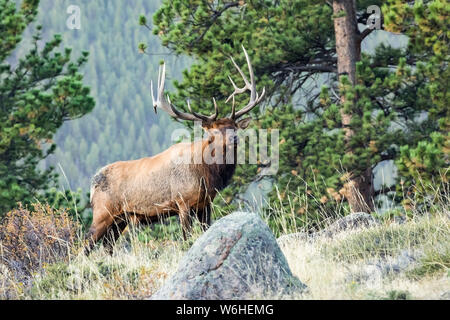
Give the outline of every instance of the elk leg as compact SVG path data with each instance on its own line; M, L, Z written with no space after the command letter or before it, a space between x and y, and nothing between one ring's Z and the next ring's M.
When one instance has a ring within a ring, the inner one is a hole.
M125 226L122 230L122 234L124 234L130 232L130 229L134 229L140 225L144 225L144 222L145 216L136 214L127 214L127 216L126 220L127 224Z
M105 248L110 255L112 255L113 251L113 246L124 230L127 226L128 222L123 214L121 217L116 218L110 227L108 227L106 234L104 237L104 244Z
M182 228L184 242L185 241L187 240L187 237L191 230L191 223L190 210L187 208L180 209L179 214L181 226Z
M85 247L85 255L89 255L95 244L104 236L108 229L114 221L112 214L105 208L105 209L101 211L95 210L93 216L93 221L88 232L84 238L88 240L88 244Z
M208 205L205 205L205 207L197 210L197 217L201 225L202 230L205 231L209 228L210 224L211 207L209 203Z

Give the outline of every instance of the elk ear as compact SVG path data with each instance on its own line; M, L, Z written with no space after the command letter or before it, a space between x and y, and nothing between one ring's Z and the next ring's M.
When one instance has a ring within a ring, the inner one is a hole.
M253 119L250 117L243 119L237 122L237 124L236 124L239 129L246 129L250 123L250 121Z

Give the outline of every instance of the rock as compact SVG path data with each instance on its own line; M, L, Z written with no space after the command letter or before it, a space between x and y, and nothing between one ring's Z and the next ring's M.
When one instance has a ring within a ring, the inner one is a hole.
M394 216L394 223L401 224L407 223L406 222L406 217L402 216Z
M285 245L292 241L312 241L318 237L326 237L330 238L341 232L349 230L353 230L375 226L379 224L378 220L371 215L363 212L358 212L343 217L339 219L324 229L311 234L307 234L306 232L301 232L284 235L278 238L277 241L280 246Z
M382 266L378 264L368 264L362 268L360 273L359 276L359 282L365 281L366 282L374 284L380 283L382 280L384 275Z
M395 270L403 271L409 268L417 262L417 254L405 249L401 251L399 255L396 257L391 265L395 266L395 268L391 268Z
M316 232L321 235L328 237L332 237L338 233L349 230L354 230L362 228L366 228L378 225L379 223L372 215L362 212L357 212L343 217L339 219L323 230Z
M269 228L256 213L236 212L216 221L194 244L182 259L175 274L150 299L194 299L248 299L254 297L264 297L268 294L284 295L303 291L306 286L293 276L286 260Z
M402 250L397 256L391 257L387 257L374 260L364 265L360 266L358 270L348 273L345 280L349 281L379 283L380 283L384 277L397 274L406 271L415 265L418 259L419 253L412 252L408 250Z
M309 236L308 233L304 232L296 232L298 233L293 233L280 236L277 240L277 242L280 246L284 246L287 245L292 242L303 241L307 241L312 239L310 234Z
M450 300L450 291L447 291L443 293L440 295L440 300Z
M377 263L383 274L384 275L397 274L401 272L404 272L409 269L417 263L418 254L405 249L403 250L397 255L393 257L387 257L384 259L380 259Z

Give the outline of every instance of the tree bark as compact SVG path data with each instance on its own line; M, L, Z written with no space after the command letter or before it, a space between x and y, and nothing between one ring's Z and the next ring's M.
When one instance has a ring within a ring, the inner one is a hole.
M356 83L356 62L360 60L361 56L361 42L359 39L360 35L357 24L356 9L356 4L354 0L333 0L334 26L336 43L337 63L339 79L343 76L347 76L353 87ZM356 176L351 173L349 180L344 184L344 193L349 203L352 212L368 212L373 211L374 207L373 200L373 173L370 165L368 164L367 169L362 173ZM347 147L346 153L352 153L349 142L355 133L349 126L352 119L352 115L341 111L342 123L345 132L345 136ZM346 101L345 96L341 94L340 100L343 105Z

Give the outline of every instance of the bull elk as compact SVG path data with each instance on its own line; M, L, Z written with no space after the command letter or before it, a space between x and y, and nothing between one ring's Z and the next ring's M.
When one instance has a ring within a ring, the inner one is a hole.
M211 203L219 191L226 187L235 170L236 162L228 163L224 160L231 151L235 154L238 141L237 130L246 128L252 118L237 120L254 108L263 99L265 88L260 95L257 93L254 74L247 51L243 48L248 66L250 81L231 57L232 62L242 78L245 85L240 89L229 76L234 91L226 101L232 100L232 111L228 117L218 119L218 105L213 97L215 114L208 116L193 112L188 101L189 113L180 111L164 96L165 64L160 65L156 101L153 94L153 83L151 83L151 92L154 109L160 108L176 119L191 121L199 121L207 134L204 139L192 142L175 144L157 155L136 160L115 162L104 167L93 177L91 187L91 205L93 209L93 222L87 234L89 241L86 251L90 251L95 243L102 239L106 240L107 247L112 251L112 245L119 237L130 221L134 223L156 221L161 214L174 215L178 214L181 224L185 241L191 228L191 217L197 215L204 231L210 224L210 215ZM190 154L193 158L199 150L203 156L209 150L222 150L223 161L212 163L190 161L179 163L180 154ZM244 93L250 91L249 103L238 112L235 107L235 95Z

